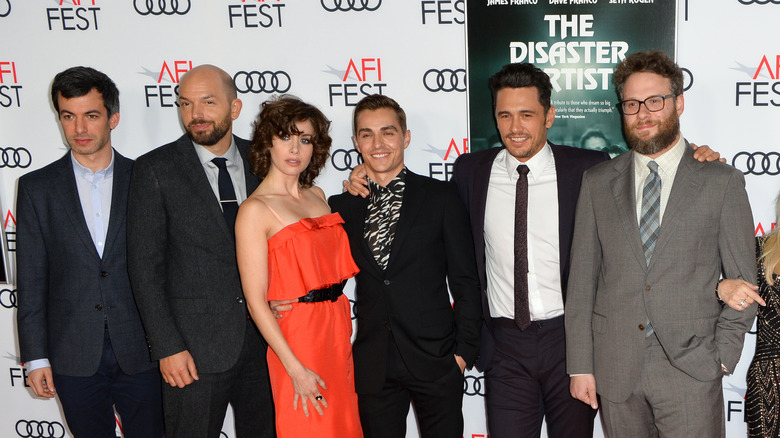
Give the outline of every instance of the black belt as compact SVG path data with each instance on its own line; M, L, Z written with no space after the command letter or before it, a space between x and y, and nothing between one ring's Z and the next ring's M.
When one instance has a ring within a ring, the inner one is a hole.
M310 291L305 295L298 298L298 302L306 303L310 303L328 301L335 302L343 294L343 290L346 280L342 281L344 282L334 284L329 287Z

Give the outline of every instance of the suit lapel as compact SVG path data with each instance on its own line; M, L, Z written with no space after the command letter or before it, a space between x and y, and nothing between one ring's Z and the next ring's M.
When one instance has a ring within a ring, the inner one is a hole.
M621 155L617 158L612 160L614 163L614 168L617 173L616 177L611 181L611 189L616 205L616 213L618 216L618 220L622 225L626 234L626 239L633 251L638 262L646 272L648 268L642 246L636 214L636 207L634 193L635 189L634 184L634 175L633 152Z
M65 214L72 223L72 228L87 248L88 252L93 256L99 260L100 257L96 249L88 228L84 215L79 196L72 164L71 159L71 153L70 151L59 161L58 170L58 182L56 189L63 204Z
M364 237L363 229L366 218L369 199L347 194L347 210L344 214L345 227L348 231L348 235L354 236L353 241L357 244L352 246L353 253L353 257L357 259L363 259L374 270L376 275L381 275L382 270L377 263Z
M234 136L235 142L243 161L245 181L246 186L245 186L247 197L252 194L259 184L258 178L252 173L250 164L247 158L248 154L248 150L250 146L248 142L238 137Z
M108 227L106 237L106 242L103 253L105 257L112 249L126 216L128 190L132 167L132 162L124 157L114 150L114 165L111 203Z
M423 208L423 202L425 198L425 190L419 177L407 169L406 181L406 186L404 190L402 205L395 235L392 242L390 255L386 269L389 270L400 252L405 239L411 230L418 214Z
M205 207L204 211L209 215L230 242L234 241L233 233L228 227L218 201L210 184L191 140L185 135L180 138L176 145L177 151L182 155L182 159L178 161L181 164L180 169L187 177L191 181L191 186L201 200Z
M691 199L695 199L695 193L701 189L703 182L698 176L697 170L706 164L701 163L693 158L693 149L688 145L686 140L686 149L680 162L676 173L669 198L664 213L662 220L659 237L654 250L654 254L658 254L662 252L665 245L668 243L679 220L681 212L685 210ZM652 256L651 261L651 266L657 258Z
M562 288L565 292L566 284L564 284L566 268L569 263L570 250L574 225L575 210L581 183L581 174L570 170L571 164L567 160L561 149L551 144L555 165L557 185L559 231L559 254Z

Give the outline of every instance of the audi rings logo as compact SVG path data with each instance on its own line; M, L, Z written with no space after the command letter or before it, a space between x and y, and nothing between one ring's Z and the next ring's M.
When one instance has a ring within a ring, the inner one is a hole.
M444 92L451 92L455 91L462 92L466 91L466 69L444 69L440 70L434 69L428 69L423 76L423 84L428 91L435 92L443 91Z
M693 85L694 81L694 78L692 73L689 69L685 68L682 68L683 76L683 91L687 91L691 89Z
M329 12L335 12L340 11L344 12L349 11L375 11L381 6L382 0L321 0L321 4L324 9Z
M339 149L332 153L331 158L331 163L333 167L340 171L350 170L350 171L358 165L363 163L362 155L355 149L347 150Z
M485 397L485 393L484 376L479 376L465 375L464 378L464 395L471 396L475 396L477 395Z
M157 16L162 15L185 15L191 10L191 0L135 0L132 2L137 13L143 16L149 15L153 15Z
M18 148L8 147L4 148L0 147L0 168L28 168L31 164L32 158L30 152L26 149L22 147Z
M11 10L11 5L10 0L0 0L0 17L6 17L10 14Z
M780 174L780 153L776 152L747 152L743 151L736 154L732 160L732 165L741 171L746 175L776 175Z
M63 438L65 435L65 427L60 423L55 421L51 422L46 421L20 420L16 424L16 431L19 437L26 438Z
M265 71L261 72L255 71L248 72L244 71L238 71L233 78L237 90L241 93L285 93L291 88L291 78L286 72L282 71L270 72L272 71Z
M738 0L741 4L745 5L754 4L761 4L759 5L768 4L780 4L780 0Z
M6 309L17 308L17 289L10 290L12 289L2 289L0 292L0 305Z

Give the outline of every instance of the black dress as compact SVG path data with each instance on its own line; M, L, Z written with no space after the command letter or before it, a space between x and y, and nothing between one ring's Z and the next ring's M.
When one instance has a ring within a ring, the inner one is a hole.
M765 307L759 306L757 314L757 333L755 353L747 374L747 384L746 403L748 430L748 437L780 437L780 288L778 275L769 273L773 276L774 285L770 286L767 282L763 262L758 262L758 278L759 294L766 303ZM757 240L757 258L762 252L765 239L760 236Z

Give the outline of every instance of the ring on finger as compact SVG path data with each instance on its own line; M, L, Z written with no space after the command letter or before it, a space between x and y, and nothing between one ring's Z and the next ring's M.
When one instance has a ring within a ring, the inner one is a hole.
M745 307L746 303L746 298L743 298L741 302L739 303L740 307Z
M324 398L323 397L322 395L317 395L315 398L315 400L320 401Z

